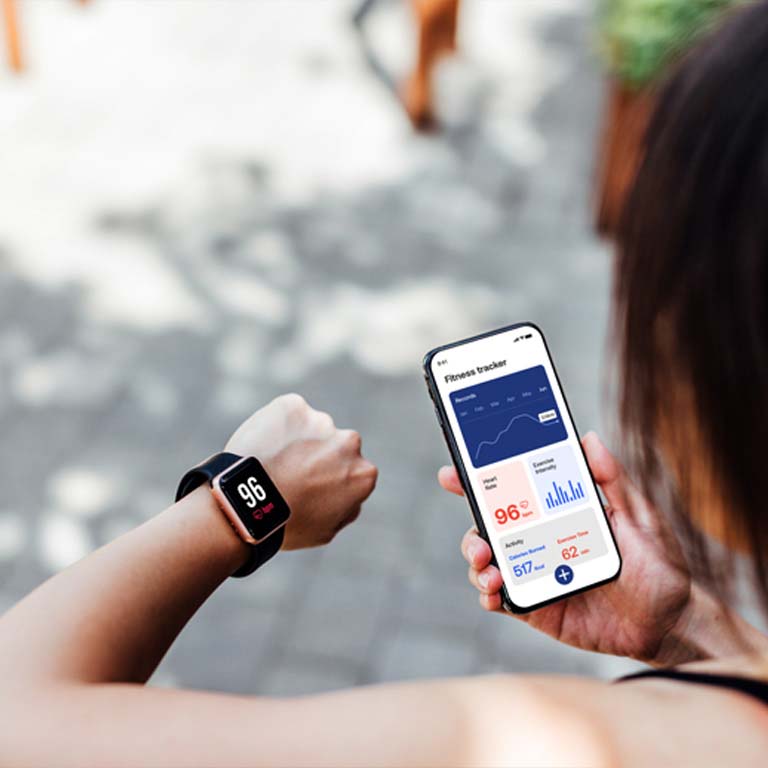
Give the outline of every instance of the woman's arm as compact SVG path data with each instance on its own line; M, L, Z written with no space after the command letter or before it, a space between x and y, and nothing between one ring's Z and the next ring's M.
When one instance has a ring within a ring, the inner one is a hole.
M146 682L180 630L203 602L243 561L248 550L230 527L207 488L200 488L150 521L105 546L42 585L0 619L0 671L3 681L38 679L89 682ZM245 422L227 443L226 450L243 456L258 455L293 510L282 548L293 549L328 543L335 533L358 514L362 501L374 490L377 469L361 457L359 434L337 429L329 415L314 410L295 394L276 399Z
M215 587L241 564L246 552L205 489L199 489L178 504L46 582L0 620L0 766L74 766L78 768L136 766L159 768L257 766L484 765L533 764L543 757L548 765L608 765L589 720L561 705L534 680L487 678L385 686L289 700L154 689L138 685L147 679L181 628ZM557 684L559 697L579 686L600 686L591 682L562 681ZM561 739L550 738L555 726Z
M12 767L79 768L261 768L349 768L395 766L483 766L558 766L599 768L616 765L612 734L596 725L594 702L609 688L604 684L580 679L527 679L497 676L386 685L291 699L235 696L117 684L33 686L14 695L0 711L3 729L0 733L0 765Z
M193 766L446 765L532 763L531 755L549 755L549 763L573 763L573 753L593 755L590 731L573 712L559 710L536 682L490 678L385 686L293 700L256 698L147 688L143 685L183 626L212 591L242 563L247 551L203 487L149 521L49 580L0 619L0 766L99 766ZM271 412L245 426L227 447L235 453L259 453L254 430L268 424L271 437L286 446L265 462L295 512L285 539L289 546L304 546L328 540L343 523L354 517L361 501L371 492L376 475L359 455L359 439L352 433L335 431L328 419L294 402L286 412ZM568 752L555 759L559 747L547 736L554 723L568 738ZM572 683L558 683L560 690L570 690Z
M128 682L143 683L148 679L181 629L205 600L245 560L247 549L225 520L208 489L200 488L178 503L44 583L0 619L0 678L6 691L11 686L22 689L34 681L96 683Z
M242 563L248 551L226 521L207 489L201 488L157 516L46 582L0 618L0 710L0 758L17 766L21 762L5 760L9 737L18 748L20 734L38 733L29 745L40 741L40 723L52 724L50 716L40 720L41 705L71 702L60 713L63 721L72 712L87 714L74 705L82 700L85 709L94 705L95 685L141 683L148 679L180 630L212 591ZM358 515L361 503L375 487L376 468L361 457L359 435L349 430L337 430L329 416L313 410L298 396L282 396L256 414L237 431L225 448L237 454L259 456L294 511L286 529L284 549L326 544L342 527ZM86 716L76 734L85 749L90 742L98 710ZM116 707L130 689L124 686L97 689Z

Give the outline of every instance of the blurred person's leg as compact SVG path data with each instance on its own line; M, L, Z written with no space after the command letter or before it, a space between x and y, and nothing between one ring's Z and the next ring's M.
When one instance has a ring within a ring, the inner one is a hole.
M432 83L432 73L435 65L441 56L452 53L457 49L457 25L460 0L411 0L418 26L418 50L415 68L404 84L403 97L406 110L414 126L420 130L428 129L434 126L435 120L433 106Z
M363 0L353 14L352 21L358 26L362 24L365 18L372 9L375 4L376 4L377 0Z
M21 48L19 34L16 0L2 0L3 6L3 13L6 31L7 54L10 67L16 71L20 71L22 67Z

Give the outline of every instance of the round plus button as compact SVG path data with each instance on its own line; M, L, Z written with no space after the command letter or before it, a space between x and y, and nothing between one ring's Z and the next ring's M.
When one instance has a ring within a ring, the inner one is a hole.
M567 565L560 565L556 567L554 575L559 584L564 585L570 584L574 576L573 569Z

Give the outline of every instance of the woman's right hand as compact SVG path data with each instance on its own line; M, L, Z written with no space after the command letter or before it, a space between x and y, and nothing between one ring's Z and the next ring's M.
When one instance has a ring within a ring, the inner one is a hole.
M560 641L583 649L628 657L663 666L690 660L684 656L686 644L678 639L688 622L692 591L691 578L681 548L668 524L631 483L622 467L594 433L588 433L582 441L592 474L608 501L607 513L624 563L619 579L605 586L558 602L518 618ZM469 563L469 580L479 590L481 605L488 611L503 611L500 593L502 578L499 569L491 563L491 548L472 528L462 540L462 553ZM454 467L443 467L439 474L440 485L454 493L463 493Z
M337 428L330 414L313 409L299 394L288 394L276 398L254 414L240 426L227 443L225 450L243 456L255 456L260 459L291 508L291 516L286 527L283 548L287 550L319 546L329 543L338 531L356 519L363 503L373 491L377 480L377 468L361 454L361 436L355 430Z

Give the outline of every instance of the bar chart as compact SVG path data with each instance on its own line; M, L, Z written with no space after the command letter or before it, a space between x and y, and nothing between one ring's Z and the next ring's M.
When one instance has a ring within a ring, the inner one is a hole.
M551 483L552 488L545 499L547 508L552 509L559 506L580 500L585 498L581 482L577 481L575 487L572 480L568 480L568 489L564 488L554 481Z
M553 514L565 508L587 501L588 488L584 483L573 448L569 445L562 445L532 456L529 460L529 468L534 479L537 492L547 514Z

